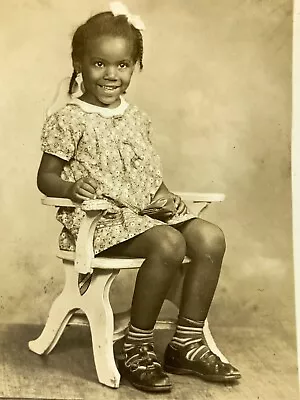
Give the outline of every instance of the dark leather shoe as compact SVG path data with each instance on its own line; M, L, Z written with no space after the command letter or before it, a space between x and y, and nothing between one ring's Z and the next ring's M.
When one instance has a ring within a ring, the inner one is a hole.
M136 346L130 350L123 353L121 357L117 360L119 369L121 376L126 378L133 386L141 390L149 392L166 392L171 390L172 386L169 377L163 370L161 365L158 360L154 351L154 347L152 343L141 346Z
M194 348L198 348L206 343L201 340L199 342L191 344L181 348L176 347L170 343L166 348L164 360L164 368L166 372L177 374L195 375L207 381L218 382L227 382L236 380L242 377L239 371L229 363L223 363L220 358L208 349L206 353L204 353L201 359L191 361L186 358L187 353Z

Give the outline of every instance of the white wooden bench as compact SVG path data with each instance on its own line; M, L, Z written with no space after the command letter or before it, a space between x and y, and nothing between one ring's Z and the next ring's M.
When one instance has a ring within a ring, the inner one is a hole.
M120 375L115 363L113 348L114 341L124 337L130 317L130 310L114 314L109 301L109 293L111 285L121 269L139 269L145 259L139 258L116 258L94 257L93 248L93 240L94 230L100 215L107 209L107 203L97 201L96 209L86 211L86 215L82 221L80 228L76 245L76 252L59 251L58 256L63 262L65 273L65 284L61 293L52 304L46 324L40 336L36 339L29 342L29 349L40 355L50 353L57 343L67 324L89 324L91 332L94 358L98 379L102 384L115 388L119 387ZM204 194L194 193L178 193L188 206L195 205L201 213L210 203L223 201L225 197L223 194L208 193ZM44 198L41 202L45 205L59 207L81 207L81 205L74 203L69 199L57 198ZM85 293L81 295L78 284L79 273L87 274L92 272L91 281ZM223 361L227 361L215 344L206 321L204 332L210 347ZM164 329L175 326L177 321L158 321L155 329ZM189 258L185 258L184 263L189 263Z

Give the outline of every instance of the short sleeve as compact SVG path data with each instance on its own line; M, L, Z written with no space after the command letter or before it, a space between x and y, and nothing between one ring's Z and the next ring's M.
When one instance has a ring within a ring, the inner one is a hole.
M63 117L60 114L56 113L47 118L45 122L42 130L41 141L41 147L42 151L56 156L64 160L69 161L75 154L79 138L78 132L77 132L72 129L72 125L67 123Z

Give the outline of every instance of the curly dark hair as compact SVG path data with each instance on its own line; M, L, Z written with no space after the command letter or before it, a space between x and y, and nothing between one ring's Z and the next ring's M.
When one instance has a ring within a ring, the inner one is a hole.
M85 45L87 41L101 35L108 35L117 37L119 36L129 39L133 44L133 52L132 56L135 63L139 63L140 70L143 70L143 38L141 32L130 23L125 15L114 16L111 12L103 12L90 17L85 23L78 27L73 36L72 43L72 61L80 60L84 54ZM69 93L72 93L72 90L77 73L74 69L69 86Z

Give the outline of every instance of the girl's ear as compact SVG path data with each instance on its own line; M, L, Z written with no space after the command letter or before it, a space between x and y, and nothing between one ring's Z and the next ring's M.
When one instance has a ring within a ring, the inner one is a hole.
M76 73L81 73L81 63L78 61L73 60L73 67L74 71L78 72Z

